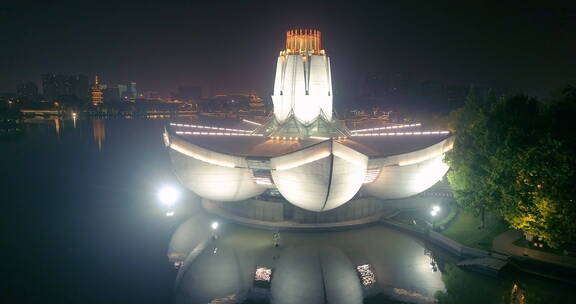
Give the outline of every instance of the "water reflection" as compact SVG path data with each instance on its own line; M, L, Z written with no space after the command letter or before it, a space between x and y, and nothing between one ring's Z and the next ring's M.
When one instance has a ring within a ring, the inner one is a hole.
M61 134L61 120L58 118L56 118L53 120L54 122L56 134L57 134L59 138Z
M185 303L237 303L249 299L258 299L278 303L362 303L364 297L379 293L384 293L398 300L416 303L433 303L435 292L446 291L440 273L431 264L431 255L420 242L410 237L383 227L372 227L348 231L315 233L282 232L282 245L274 247L273 232L228 225L216 241L209 237L208 220L202 215L197 214L178 228L173 237L169 251L170 260L176 265L183 265L179 270L176 286L177 303ZM270 278L263 281L262 277Z
M105 121L102 119L94 119L93 122L93 134L95 142L98 144L98 150L101 151L102 149L102 145L105 140Z

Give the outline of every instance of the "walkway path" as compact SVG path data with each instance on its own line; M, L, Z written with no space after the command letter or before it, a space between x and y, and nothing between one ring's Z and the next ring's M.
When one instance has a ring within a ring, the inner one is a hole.
M515 241L523 237L523 235L520 231L514 230L509 230L497 236L493 241L493 250L521 257L526 257L543 262L561 265L567 267L576 268L576 257L560 255L555 254L532 249L518 246L514 244Z

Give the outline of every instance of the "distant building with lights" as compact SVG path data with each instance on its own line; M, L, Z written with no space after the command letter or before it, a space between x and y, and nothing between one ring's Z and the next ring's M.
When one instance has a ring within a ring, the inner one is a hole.
M25 82L27 83L22 83L17 86L17 95L19 100L29 102L33 102L38 101L39 96L39 92L38 87L34 82Z
M98 76L96 74L95 78L95 82L92 87L91 92L91 99L92 103L94 106L98 106L102 104L103 102L103 94L101 86L99 82Z
M88 102L89 92L89 84L88 77L84 75L74 75L52 74L43 74L41 76L43 96L48 101L57 101L64 96L73 96L84 102Z
M333 113L333 94L330 59L322 45L321 33L316 30L292 30L287 32L285 49L281 51L276 62L276 71L272 98L274 111L264 123L248 121L237 122L220 120L217 125L177 122L170 123L163 134L176 174L184 185L203 199L204 206L210 211L221 212L235 216L273 223L291 221L299 223L337 222L372 216L389 200L406 198L421 193L441 180L449 168L443 160L444 154L452 148L452 138L448 131L422 130L421 124L384 124L378 127L360 130L351 130Z

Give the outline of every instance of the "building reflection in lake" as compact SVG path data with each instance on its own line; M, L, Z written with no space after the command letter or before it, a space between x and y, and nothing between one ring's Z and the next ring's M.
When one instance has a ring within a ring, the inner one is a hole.
M268 232L229 224L222 227L221 238L214 240L210 239L210 217L202 214L196 214L179 226L172 238L168 252L169 261L181 262L176 279L176 303L235 303L247 300L259 300L276 304L289 303L302 303L361 304L366 296L382 293L398 301L422 304L434 303L436 292L446 292L441 273L430 268L432 257L423 253L425 249L421 243L411 237L383 227L370 227L346 231L314 233L285 232L283 245L275 248ZM235 302L223 302L226 298L232 296Z
M93 134L95 142L98 144L98 150L101 151L102 149L102 145L105 140L105 123L103 119L94 119L93 122Z
M56 134L58 135L59 138L61 131L60 133L61 127L60 120L59 118L55 118L54 121Z

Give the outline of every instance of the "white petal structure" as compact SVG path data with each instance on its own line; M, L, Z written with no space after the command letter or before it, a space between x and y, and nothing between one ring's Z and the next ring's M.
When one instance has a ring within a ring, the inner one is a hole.
M374 163L380 163L380 175L372 182L364 185L363 189L369 194L382 199L394 199L410 197L426 190L442 179L450 167L443 160L445 152L451 149L453 144L453 138L450 137L430 147L414 152L373 160Z
M175 171L182 183L201 197L217 201L240 201L259 195L268 189L275 187L286 200L302 209L318 212L331 210L340 206L352 199L361 188L368 194L383 199L396 199L409 197L425 191L441 179L449 168L443 159L446 151L452 148L453 138L449 137L427 148L412 152L385 157L371 158L343 144L331 139L277 157L259 158L259 164L269 164L262 167L252 168L246 157L235 156L211 151L188 142L174 135L166 135ZM267 176L271 177L269 183L257 183ZM261 176L254 174L255 170L259 171Z
M282 196L295 205L301 208L312 211L325 211L333 209L347 202L355 195L362 185L366 171L368 158L364 155L336 142L326 141L315 146L283 156L271 159L273 181Z
M246 199L263 193L267 188L254 182L250 169L248 169L244 158L232 156L211 151L174 137L170 137L169 147L171 148L170 153L175 171L182 183L195 193L204 198L220 201L237 201Z
M330 60L322 48L321 33L315 30L292 30L287 32L286 48L280 52L277 62L273 96L274 116L255 130L232 129L212 126L172 123L171 127L184 127L187 131L175 131L180 135L198 136L196 142L192 143L166 131L164 135L165 145L169 147L175 171L183 184L201 197L216 201L240 201L259 195L271 188L276 188L283 198L294 205L308 211L321 212L332 210L348 202L362 189L364 193L383 199L396 199L409 197L424 191L440 180L448 170L448 165L443 160L445 152L451 149L453 140L448 131L425 131L379 132L383 130L403 128L420 128L420 124L399 125L389 123L379 127L352 131L348 130L344 123L333 118L331 73ZM242 140L232 139L240 136Z
M323 50L318 50L320 40L319 32L306 32L287 36L287 49L278 56L275 79L273 100L275 117L280 123L287 119L292 111L297 120L304 124L312 123L322 112L329 121L332 119L332 92L330 60ZM306 45L298 46L297 50L291 49L291 38L300 41L309 41Z

